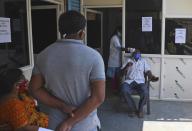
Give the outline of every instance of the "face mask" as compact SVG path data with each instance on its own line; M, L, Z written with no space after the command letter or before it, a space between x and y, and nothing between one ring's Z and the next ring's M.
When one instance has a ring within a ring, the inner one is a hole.
M134 54L133 58L137 61L141 58L141 54L139 53L135 53L137 54Z
M120 37L123 35L119 32L117 32L117 35Z

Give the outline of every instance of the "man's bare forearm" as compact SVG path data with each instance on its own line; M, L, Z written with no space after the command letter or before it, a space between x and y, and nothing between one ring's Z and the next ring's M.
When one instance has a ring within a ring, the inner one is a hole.
M95 99L89 98L86 103L74 112L74 117L69 118L69 122L70 121L72 122L72 126L73 125L78 122L85 118L93 111L101 105L103 101L98 101Z
M71 123L73 125L78 122L85 118L92 112L102 104L105 98L105 81L101 81L97 83L96 82L94 86L96 87L93 87L92 92L97 92L96 95L91 95L85 103L76 110L75 109L74 116L74 117L69 118L67 121ZM97 89L100 88L99 90ZM97 87L98 86L100 87Z
M44 104L51 107L59 109L61 109L61 108L63 104L63 102L52 95L49 94L45 89L41 88L34 90L33 89L31 90L32 94L36 99L40 101Z
M52 95L47 91L43 88L42 87L44 84L41 76L40 75L36 75L31 78L30 89L30 90L32 94L36 99L40 101L44 104L53 108L55 108L61 110L62 112L71 113L74 108L73 107L66 104L61 100Z
M150 70L146 72L148 77L150 81L154 82L159 80L159 77L154 76Z

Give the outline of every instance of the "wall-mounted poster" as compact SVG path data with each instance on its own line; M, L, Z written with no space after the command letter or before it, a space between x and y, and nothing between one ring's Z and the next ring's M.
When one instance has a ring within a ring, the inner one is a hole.
M185 44L186 42L186 28L176 28L175 31L175 44Z
M6 18L0 17L0 43L6 43L11 42L11 33L10 22L10 18Z
M152 32L152 17L142 17L142 32Z

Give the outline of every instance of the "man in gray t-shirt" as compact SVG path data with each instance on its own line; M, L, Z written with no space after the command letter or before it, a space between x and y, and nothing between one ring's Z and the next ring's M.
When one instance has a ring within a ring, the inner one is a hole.
M104 101L105 93L105 77L104 64L102 58L99 53L83 44L82 40L84 37L84 30L86 21L84 17L79 13L75 11L70 11L61 15L59 21L59 26L60 32L64 39L57 41L48 47L38 55L34 69L31 81L31 90L35 98L39 99L40 101L49 106L52 107L49 113L49 128L60 131L96 131L100 124L99 120L97 116L97 107ZM47 92L41 88L44 84L52 92L52 96Z

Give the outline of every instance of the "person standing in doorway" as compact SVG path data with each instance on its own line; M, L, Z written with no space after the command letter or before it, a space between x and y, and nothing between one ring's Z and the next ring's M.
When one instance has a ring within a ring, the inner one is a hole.
M110 47L108 65L107 73L107 77L111 79L111 83L110 83L112 87L112 91L115 93L119 91L119 85L120 81L118 76L119 70L120 72L121 62L121 51L133 52L136 49L132 48L123 48L121 42L122 44L122 28L121 26L117 26L110 40Z
M105 77L104 64L103 60L101 56L98 52L93 49L88 47L84 44L82 40L84 39L86 22L85 17L78 12L74 11L69 11L62 14L59 19L59 30L63 39L57 41L48 47L40 53L37 57L36 64L34 68L32 77L31 82L31 91L35 98L47 105L52 107L49 113L49 128L58 131L97 131L100 127L100 122L97 115L97 107L99 107L104 100L105 96ZM45 85L50 90L51 94L46 91L42 88Z

